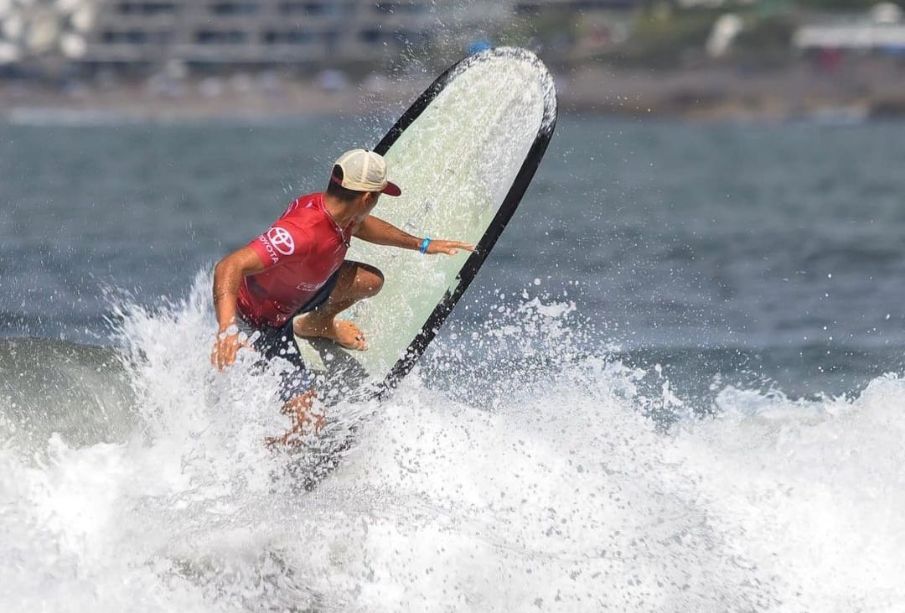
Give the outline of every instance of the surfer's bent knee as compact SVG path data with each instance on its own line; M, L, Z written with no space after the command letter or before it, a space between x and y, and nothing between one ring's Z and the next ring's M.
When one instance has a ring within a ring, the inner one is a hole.
M356 269L355 283L359 286L366 297L371 297L377 295L381 290L384 284L385 278L381 270L372 265L358 262L346 262Z

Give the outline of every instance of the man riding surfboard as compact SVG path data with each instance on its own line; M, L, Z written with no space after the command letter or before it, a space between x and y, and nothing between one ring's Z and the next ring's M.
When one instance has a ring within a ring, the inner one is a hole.
M268 440L287 442L292 435L301 434L313 399L309 378L293 336L326 338L350 350L367 350L366 336L353 322L335 319L337 315L362 299L376 295L383 286L383 275L376 267L344 259L352 237L380 245L418 250L422 253L454 255L462 250L473 251L473 246L462 242L415 237L371 214L381 194L400 196L401 188L387 179L387 164L383 157L371 151L357 149L346 152L335 162L326 192L303 195L296 199L270 228L248 244L220 260L214 270L213 295L219 329L211 357L212 363L221 370L234 362L238 351L250 338L252 346L268 360L280 356L295 368L283 376L280 391L284 412L294 418L293 428L282 438Z

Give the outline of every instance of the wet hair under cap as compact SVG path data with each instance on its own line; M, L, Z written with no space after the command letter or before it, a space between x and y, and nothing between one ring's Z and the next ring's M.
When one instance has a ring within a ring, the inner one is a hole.
M343 178L343 171L342 167L338 165L334 165L328 185L326 190L326 194L343 202L350 202L356 199L366 192L361 192L347 189L341 185Z

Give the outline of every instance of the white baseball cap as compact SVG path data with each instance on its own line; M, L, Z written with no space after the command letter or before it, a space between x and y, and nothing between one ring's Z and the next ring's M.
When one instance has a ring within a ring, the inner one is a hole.
M401 196L401 190L397 185L387 180L387 163L382 156L374 152L361 149L355 149L346 152L335 161L333 174L331 181L346 189L359 192L379 192L391 196ZM341 169L341 178L336 171L336 166Z

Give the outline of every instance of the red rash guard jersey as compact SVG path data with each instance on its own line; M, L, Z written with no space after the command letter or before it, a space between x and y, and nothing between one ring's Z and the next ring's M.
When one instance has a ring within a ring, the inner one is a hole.
M265 267L263 271L245 277L240 287L237 304L240 313L250 324L280 327L306 304L341 265L347 251L352 225L342 230L325 208L322 192L303 196L292 202L280 218L266 231L247 245L258 254Z

